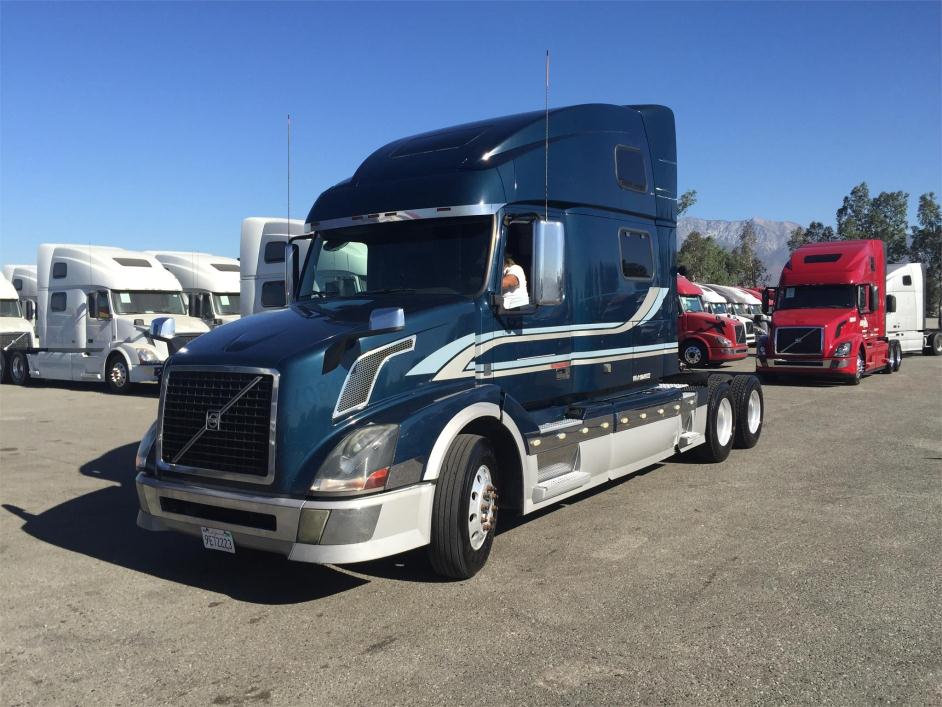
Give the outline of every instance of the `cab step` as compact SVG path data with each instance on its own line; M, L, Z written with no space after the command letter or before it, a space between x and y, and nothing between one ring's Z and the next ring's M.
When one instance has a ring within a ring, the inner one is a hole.
M534 488L532 498L534 503L538 503L578 488L589 482L590 474L578 471L572 471L538 483Z

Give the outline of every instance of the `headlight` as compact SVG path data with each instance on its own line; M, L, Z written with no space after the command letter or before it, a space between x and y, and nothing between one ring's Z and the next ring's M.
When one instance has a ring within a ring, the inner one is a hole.
M732 346L732 342L725 337L721 336L717 336L717 340L720 346L724 347L728 347Z
M153 458L149 459L151 453L155 448L157 423L155 421L147 431L139 444L135 458L135 469L138 471L153 471ZM150 468L148 466L148 461L152 462Z
M761 358L765 358L767 356L765 344L760 342L757 347L757 356Z
M851 342L844 342L835 349L834 356L841 357L849 356L851 347Z
M371 425L351 433L340 442L327 457L318 471L310 490L321 493L355 493L383 490L388 477L389 467L392 463L398 436L398 425Z
M141 348L136 349L139 361L142 364L159 363L160 361L156 353L149 349Z

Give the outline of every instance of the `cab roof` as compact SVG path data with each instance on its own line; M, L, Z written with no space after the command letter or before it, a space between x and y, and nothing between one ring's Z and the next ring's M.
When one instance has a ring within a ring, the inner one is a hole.
M820 284L858 284L874 280L879 281L884 279L882 273L885 267L884 242L879 240L852 240L809 244L802 246L792 253L783 269L780 284L784 286Z
M682 275L677 275L677 287L678 295L683 296L702 296L703 293L700 287L696 285Z

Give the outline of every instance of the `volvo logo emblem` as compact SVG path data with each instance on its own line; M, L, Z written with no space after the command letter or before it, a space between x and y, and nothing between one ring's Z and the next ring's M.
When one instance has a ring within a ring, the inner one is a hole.
M207 411L206 416L206 421L205 425L207 431L219 431L221 423L221 411Z

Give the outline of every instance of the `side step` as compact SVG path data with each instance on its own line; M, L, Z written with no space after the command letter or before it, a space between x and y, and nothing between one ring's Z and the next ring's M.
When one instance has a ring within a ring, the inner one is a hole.
M686 432L681 434L677 445L678 451L682 452L705 441L705 437L703 434L695 432Z
M590 478L590 474L578 471L573 471L541 482L536 485L533 490L532 499L534 503L539 503L548 499L578 488L586 484Z

